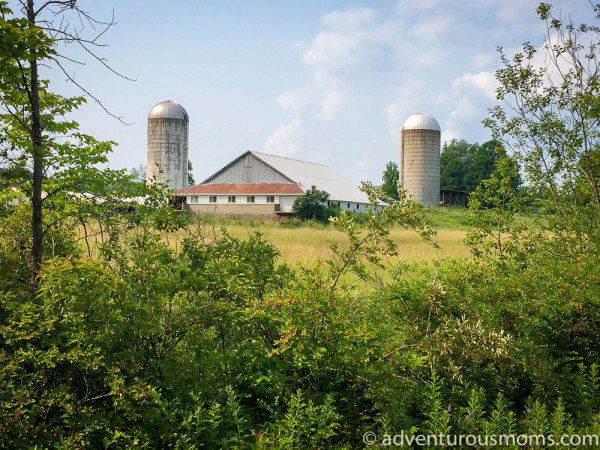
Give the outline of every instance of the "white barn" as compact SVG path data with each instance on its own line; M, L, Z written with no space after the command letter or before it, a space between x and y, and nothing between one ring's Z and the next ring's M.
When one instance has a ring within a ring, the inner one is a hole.
M296 198L300 197L313 186L329 194L329 205L355 212L366 212L366 208L370 205L367 195L360 190L357 185L327 166L256 152L248 151L199 184L175 191L173 195L185 198L185 208L195 214L208 214L218 216L237 216L269 218L278 215L288 215L292 213L292 206Z

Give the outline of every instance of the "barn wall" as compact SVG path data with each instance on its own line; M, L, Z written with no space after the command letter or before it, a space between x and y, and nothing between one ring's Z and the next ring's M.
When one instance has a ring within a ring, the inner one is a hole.
M255 218L267 220L275 218L276 204L250 204L243 203L239 204L186 204L186 210L195 215L208 215L218 217L238 217Z
M256 198L254 204L268 204L270 205L279 203L279 196L274 194L274 202L267 202L267 195L261 194L235 194L236 200L236 204L247 204L247 197L252 195ZM187 200L186 200L188 204L197 204L216 205L210 202L210 198L212 195L199 194L197 195L187 195ZM229 204L228 199L229 195L217 195L217 200L216 204Z
M251 154L246 154L245 156L234 163L224 171L205 181L206 184L229 183L291 183L290 181L258 159Z
M299 196L281 196L279 202L280 206L280 210L286 212L290 212L292 211L292 207L295 200Z

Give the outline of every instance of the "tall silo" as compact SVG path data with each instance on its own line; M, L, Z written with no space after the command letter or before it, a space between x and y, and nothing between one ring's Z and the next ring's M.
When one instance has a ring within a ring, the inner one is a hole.
M151 109L148 118L148 148L146 174L146 182L152 182L155 176L158 181L167 183L170 190L182 189L188 186L188 134L189 118L185 109L177 103L170 101L166 101L158 104Z
M438 206L440 201L440 172L441 130L437 121L430 115L423 113L411 115L405 122L400 132L400 182L404 189L417 201L427 206Z

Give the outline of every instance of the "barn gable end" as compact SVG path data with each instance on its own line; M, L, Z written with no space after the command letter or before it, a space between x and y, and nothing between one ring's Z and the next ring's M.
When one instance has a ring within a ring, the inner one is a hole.
M203 184L252 183L296 183L252 154L252 152L247 152L204 181Z

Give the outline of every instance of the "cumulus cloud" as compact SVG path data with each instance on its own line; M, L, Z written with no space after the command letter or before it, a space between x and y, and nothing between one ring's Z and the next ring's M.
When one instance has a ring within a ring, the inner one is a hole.
M356 65L364 52L364 46L369 40L368 30L376 15L375 11L369 8L351 9L347 11L331 13L323 17L322 22L326 28L315 36L304 56L304 63L319 70L330 71Z
M291 156L296 152L299 146L299 141L302 128L301 122L297 117L290 122L275 129L267 139L264 146L265 153L282 156Z
M452 27L456 25L455 20L452 16L437 16L420 22L417 24L411 27L410 32L413 36L423 41L430 42L436 42L444 35L451 31Z
M386 128L375 122L387 123L389 145L397 145L400 128L409 115L424 111L434 116L442 126L442 139L463 138L474 141L487 140L489 134L480 124L487 115L487 109L496 102L495 92L498 85L494 74L500 62L495 48L503 44L507 49L521 42L521 38L506 41L506 36L512 37L512 22L529 23L534 12L535 4L528 11L529 18L523 18L523 3L519 0L465 0L459 3L442 0L400 0L391 8L350 8L325 14L321 19L321 29L297 47L312 77L303 87L283 93L277 99L278 105L290 115L290 121L273 132L264 148L287 154L296 151L303 129L324 131L325 127L312 121L326 122L326 130L342 130L349 120L370 124L371 129ZM525 0L528 6L535 0Z
M310 92L307 88L303 88L293 91L289 91L285 92L278 96L276 101L279 106L286 111L293 114L297 114L301 112L305 109L308 104L310 100Z
M480 53L476 54L472 57L470 62L473 67L478 70L484 68L489 67L498 57L496 53L491 53Z
M377 15L376 11L370 8L351 8L346 11L338 11L327 14L321 19L321 23L327 27L345 29L349 30L351 32L373 21Z
M465 138L473 140L472 136L479 130L483 129L481 122L487 115L487 110L494 104L496 97L495 92L499 84L492 72L485 71L477 73L467 73L452 81L452 107L447 117L442 135L442 141L448 141L455 139Z
M329 121L333 119L338 111L340 110L344 103L345 99L341 92L333 89L329 89L325 94L323 99L321 103L321 110L318 117L325 121Z
M495 92L499 85L494 73L485 71L478 73L468 73L452 81L452 86L455 93L461 96L466 96L470 97L477 96L483 96L493 101L496 97Z

